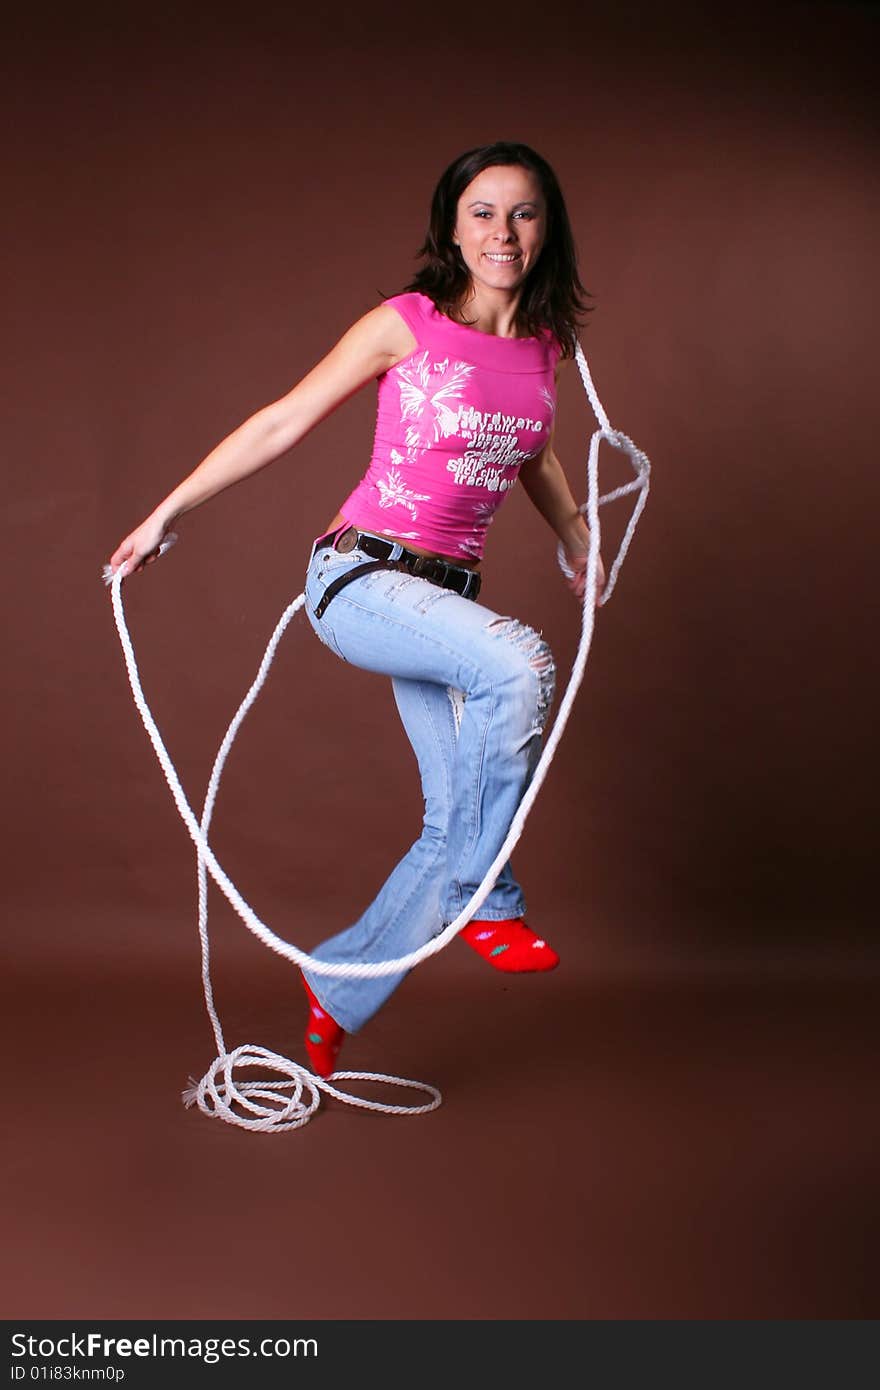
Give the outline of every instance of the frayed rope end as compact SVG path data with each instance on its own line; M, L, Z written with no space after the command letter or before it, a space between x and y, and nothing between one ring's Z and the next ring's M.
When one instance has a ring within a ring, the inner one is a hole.
M196 1103L198 1096L199 1083L191 1076L188 1077L190 1084L181 1094L183 1103L186 1108L190 1108Z

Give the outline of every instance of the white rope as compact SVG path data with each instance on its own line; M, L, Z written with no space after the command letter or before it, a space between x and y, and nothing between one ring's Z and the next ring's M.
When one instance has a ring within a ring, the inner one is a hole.
M372 1081L422 1090L433 1097L431 1103L420 1106L395 1106L368 1100L337 1088L327 1079L318 1077L296 1062L259 1046L246 1044L227 1054L223 1049L199 1083L190 1078L191 1084L182 1094L185 1105L198 1104L203 1113L252 1130L273 1133L304 1126L319 1107L321 1092L352 1106L392 1114L407 1115L427 1113L442 1104L441 1092L431 1085L394 1076L367 1072L335 1071L332 1080L351 1080ZM288 1081L236 1081L235 1068L257 1066L287 1075ZM239 1114L234 1107L248 1111L254 1118ZM282 1092L292 1091L285 1104Z
M576 344L576 356L583 383L599 425L591 438L587 466L587 501L580 510L587 513L590 534L585 579L581 637L566 691L534 772L503 843L479 887L457 917L439 935L414 952L385 962L330 963L318 960L276 935L253 911L216 859L207 837L224 765L238 730L262 688L283 633L306 597L303 592L286 607L274 630L253 683L230 724L216 756L200 822L195 819L143 692L133 648L124 615L121 594L124 565L114 572L105 564L103 581L110 586L113 609L133 697L177 807L197 850L199 925L205 998L218 1052L205 1077L182 1092L185 1105L197 1103L202 1112L248 1129L275 1132L303 1126L319 1106L321 1091L348 1104L392 1114L422 1114L436 1108L443 1100L439 1091L425 1083L373 1073L333 1072L333 1079L376 1081L419 1089L433 1096L431 1103L419 1106L391 1106L342 1092L301 1065L257 1045L245 1044L228 1053L214 1002L210 976L207 922L207 871L247 926L265 945L300 967L318 974L359 978L377 977L406 971L443 948L458 934L487 898L519 838L552 760L583 677L594 628L598 563L601 545L598 506L638 489L639 495L599 604L607 604L648 494L650 469L648 458L626 436L612 429L595 391L582 349ZM598 448L602 438L628 454L637 478L603 497L598 496ZM287 1075L288 1081L235 1081L235 1067L258 1066ZM178 540L171 532L157 550L160 556ZM562 569L572 578L560 543L558 557Z

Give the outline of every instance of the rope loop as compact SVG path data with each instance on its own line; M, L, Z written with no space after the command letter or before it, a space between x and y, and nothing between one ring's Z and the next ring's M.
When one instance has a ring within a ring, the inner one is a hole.
M394 1115L424 1114L436 1109L442 1102L441 1092L429 1084L398 1077L366 1072L338 1071L329 1079L317 1077L305 1067L260 1045L244 1044L230 1052L218 1055L200 1082L190 1078L190 1086L182 1092L183 1103L188 1109L195 1104L208 1118L219 1118L239 1127L264 1133L277 1133L305 1126L319 1107L321 1092L351 1106ZM433 1097L428 1105L398 1106L371 1100L341 1090L331 1082L341 1080L369 1081L420 1090ZM287 1076L286 1080L236 1080L235 1069L257 1066Z

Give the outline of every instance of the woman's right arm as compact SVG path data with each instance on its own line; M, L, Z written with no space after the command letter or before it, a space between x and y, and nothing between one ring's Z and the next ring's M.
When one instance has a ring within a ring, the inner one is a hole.
M188 476L118 546L108 562L113 571L124 565L125 575L136 572L156 559L162 538L180 516L267 465L296 445L323 419L370 380L376 378L412 349L413 335L393 308L382 304L358 319L324 358L283 397L258 410L218 444Z

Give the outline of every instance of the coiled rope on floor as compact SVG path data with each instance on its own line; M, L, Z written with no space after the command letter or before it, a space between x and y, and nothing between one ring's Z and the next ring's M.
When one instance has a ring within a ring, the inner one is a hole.
M567 688L535 769L503 843L479 887L457 917L436 937L415 951L391 961L336 963L319 961L277 935L258 917L220 865L207 839L224 765L239 728L263 687L279 643L289 623L306 600L303 592L286 607L270 638L255 679L229 725L214 761L200 821L192 810L145 698L122 603L123 564L114 572L104 566L103 581L110 586L113 611L133 697L178 810L197 851L198 908L204 994L218 1056L198 1083L193 1080L182 1096L187 1107L197 1103L202 1113L254 1131L278 1132L306 1125L319 1106L321 1091L349 1105L390 1114L424 1114L442 1104L442 1094L432 1085L399 1077L366 1072L336 1071L329 1080L315 1075L304 1065L257 1045L244 1044L228 1052L213 997L208 931L207 882L208 872L249 930L269 948L298 966L319 974L359 978L376 977L405 971L443 949L469 921L488 896L519 838L554 756L583 677L594 630L598 564L601 546L599 507L635 491L639 494L601 596L600 607L609 601L649 492L650 460L627 436L613 429L597 396L582 347L576 344L576 359L584 387L599 426L591 436L587 462L587 500L579 510L586 514L590 533L585 579L581 634ZM331 1084L341 1080L376 1082L421 1090L432 1097L426 1105L397 1106L365 1099ZM629 457L635 479L600 497L598 487L598 453L602 439ZM286 1076L285 1080L237 1080L235 1070L254 1066ZM161 557L178 539L171 533L158 548ZM561 543L556 554L561 568L571 578Z

